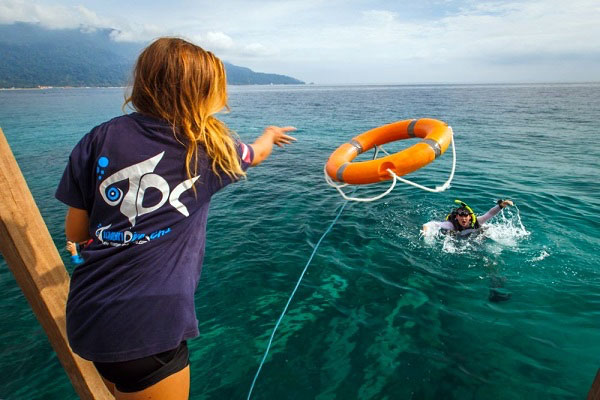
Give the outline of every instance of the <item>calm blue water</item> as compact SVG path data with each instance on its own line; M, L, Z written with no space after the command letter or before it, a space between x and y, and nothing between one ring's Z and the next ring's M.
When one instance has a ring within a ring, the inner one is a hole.
M329 235L324 239L281 325L253 393L253 399L584 399L600 364L600 223L600 161L600 84L501 85L234 87L230 88L231 113L222 118L249 143L269 124L298 126L297 144L276 151L266 163L250 171L248 179L217 194L211 206L206 258L196 300L201 336L191 342L192 399L245 399L273 327L315 245L344 202L323 180L323 166L330 153L340 144L364 130L401 119L431 117L446 121L454 128L457 151L457 171L451 189L441 194L427 193L402 184L380 202L348 204ZM72 146L93 126L121 113L123 89L53 89L24 91L0 91L0 125L8 139L58 248L64 249L63 218L65 208L52 197ZM77 398L54 353L4 261L0 267L0 399L73 399ZM487 211L499 197L514 199L517 206L494 218L487 236L465 241L419 236L420 226L431 219L443 219L459 197L480 213ZM431 188L447 180L453 158L449 150L441 159L408 177ZM508 302L490 302L487 295L494 285L513 295ZM383 192L389 183L359 187L355 195L367 197ZM389 152L406 145L386 146Z

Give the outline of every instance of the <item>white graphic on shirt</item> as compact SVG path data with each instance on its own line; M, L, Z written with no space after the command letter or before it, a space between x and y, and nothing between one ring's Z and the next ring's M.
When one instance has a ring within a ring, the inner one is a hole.
M163 206L167 200L180 213L186 217L190 214L184 204L179 201L180 194L191 188L199 176L184 181L177 185L171 193L168 182L160 175L152 173L164 155L164 151L155 156L143 161L120 170L105 179L99 186L100 193L105 202L112 206L120 205L120 212L128 218L132 227L135 226L136 218L154 211ZM157 189L161 194L160 200L155 204L147 207L143 207L144 194L148 188ZM122 190L112 185L128 179L128 189L124 195Z
M171 205L177 209L180 213L187 217L190 215L187 209L184 204L179 201L179 198L182 193L190 189L199 177L200 176L196 176L196 177L186 180L182 182L174 188L169 197L169 201Z

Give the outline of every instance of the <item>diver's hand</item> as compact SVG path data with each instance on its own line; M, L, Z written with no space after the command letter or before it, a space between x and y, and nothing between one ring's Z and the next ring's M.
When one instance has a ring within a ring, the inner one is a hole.
M510 200L502 200L498 202L498 205L502 208L504 208L509 205L512 206L514 206L514 203Z

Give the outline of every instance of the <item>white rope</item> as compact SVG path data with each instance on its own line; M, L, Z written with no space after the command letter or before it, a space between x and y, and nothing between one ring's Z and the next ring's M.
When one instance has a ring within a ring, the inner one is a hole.
M452 134L451 139L453 161L450 175L448 179L443 185L434 187L434 189L426 187L401 177L396 174L390 169L386 169L394 179L390 187L383 193L377 196L370 198L357 198L348 196L340 189L350 184L338 184L331 179L328 175L324 167L324 174L326 183L336 189L344 199L352 201L367 202L378 200L390 193L395 186L398 180L402 182L420 189L431 192L441 192L446 190L449 188L454 176L456 165L456 154L453 136ZM379 150L383 151L385 154L390 155L381 146L377 146L376 149L375 158L377 155Z
M378 200L382 198L391 192L394 188L396 184L398 177L392 171L388 169L388 171L393 175L393 181L390 187L383 193L377 196L370 198L362 198L350 197L345 194L341 189L343 187L348 186L348 184L337 184L329 177L324 168L324 174L326 182L337 190L343 198L349 201L365 202L369 202Z
M269 353L275 334L282 320L285 315L292 300L306 272L321 243L325 237L331 230L342 213L349 201L344 202L336 216L327 229L318 241L313 250L287 302L282 312L273 329L267 345L267 347L259 365L258 369L255 375L248 393L247 400L250 400L251 395L256 383L258 377Z
M396 178L400 181L418 188L424 190L435 193L444 191L450 187L450 184L453 179L455 171L456 163L456 155L453 137L452 135L451 140L453 159L452 167L450 175L448 179L442 186L438 186L434 189L428 188L419 184L413 182L399 176Z

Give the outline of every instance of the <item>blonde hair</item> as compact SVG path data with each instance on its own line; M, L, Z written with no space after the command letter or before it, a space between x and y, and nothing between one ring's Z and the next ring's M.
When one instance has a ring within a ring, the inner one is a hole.
M224 66L220 59L210 52L182 39L165 37L158 39L148 46L139 56L134 71L134 79L131 95L125 99L125 106L130 103L138 112L160 118L169 122L173 128L175 137L184 144L187 150L185 162L188 179L197 174L198 144L203 144L207 155L212 161L212 170L220 177L220 170L234 179L245 176L240 164L233 133L229 130L225 124L213 116L223 108L227 109L226 74Z

